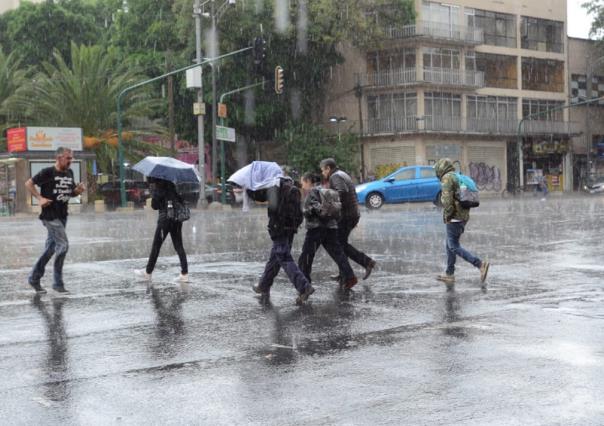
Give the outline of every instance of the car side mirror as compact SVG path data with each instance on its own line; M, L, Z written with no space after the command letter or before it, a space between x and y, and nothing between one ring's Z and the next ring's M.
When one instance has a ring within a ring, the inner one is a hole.
M393 178L389 178L385 180L385 182L392 183L396 180Z

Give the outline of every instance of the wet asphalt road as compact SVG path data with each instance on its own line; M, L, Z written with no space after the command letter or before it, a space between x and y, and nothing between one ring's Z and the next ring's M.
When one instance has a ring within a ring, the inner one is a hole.
M189 254L191 284L185 289L173 282L180 269L169 241L165 244L154 275L155 290L133 280L132 269L144 267L154 229L155 215L150 212L73 215L67 223L71 246L65 266L65 280L73 295L62 299L48 295L36 300L26 283L27 273L42 249L46 231L36 218L0 219L0 424L104 425L109 424L333 424L604 425L604 279L604 198L552 198L544 202L534 199L521 201L489 200L475 211L462 241L465 247L492 262L487 290L480 289L478 271L459 260L455 291L447 291L433 277L444 269L443 226L438 212L428 205L398 205L375 213L365 213L351 240L378 261L379 267L368 280L348 294L339 293L328 278L335 268L322 251L315 262L313 277L317 290L307 307L294 306L295 291L282 273L276 281L270 303L262 303L249 289L261 273L270 243L265 231L265 211L196 214L185 226L185 246ZM50 288L51 266L42 284ZM293 255L298 256L302 240L299 235Z

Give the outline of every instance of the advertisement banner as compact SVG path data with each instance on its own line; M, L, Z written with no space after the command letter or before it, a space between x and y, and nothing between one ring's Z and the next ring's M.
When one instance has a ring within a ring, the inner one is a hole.
M27 147L29 151L53 151L60 147L70 148L73 151L82 151L82 128L67 128L45 127L27 127Z
M26 132L26 128L13 128L7 130L7 144L8 152L23 152L27 150Z

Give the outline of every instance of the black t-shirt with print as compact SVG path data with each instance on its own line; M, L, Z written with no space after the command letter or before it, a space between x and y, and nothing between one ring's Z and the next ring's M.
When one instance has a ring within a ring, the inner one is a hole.
M53 201L47 206L42 208L42 211L39 217L42 220L46 220L65 219L68 214L68 205L69 199L75 195L74 190L76 186L74 179L73 171L69 169L65 171L59 171L54 166L43 169L31 179L35 184L40 187L40 194L45 198Z

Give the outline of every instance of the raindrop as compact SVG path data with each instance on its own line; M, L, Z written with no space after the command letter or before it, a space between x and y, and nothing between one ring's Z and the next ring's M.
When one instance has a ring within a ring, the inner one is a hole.
M294 88L291 90L291 94L290 98L292 115L294 120L298 120L301 116L301 93L299 89L298 88Z
M288 30L289 24L289 0L275 0L275 8L274 13L275 25L277 32L284 33Z
M307 32L308 20L308 13L306 0L300 0L299 7L297 25L297 48L298 52L305 54L308 48Z

